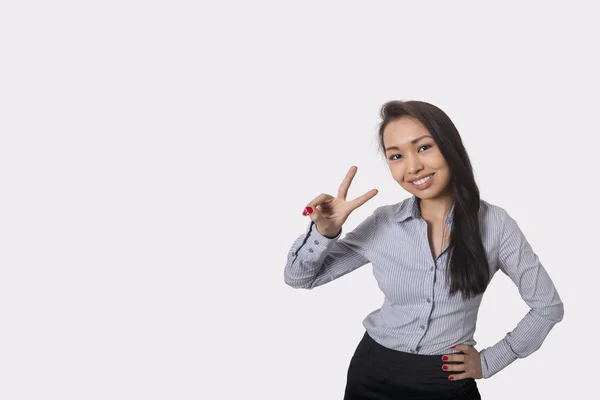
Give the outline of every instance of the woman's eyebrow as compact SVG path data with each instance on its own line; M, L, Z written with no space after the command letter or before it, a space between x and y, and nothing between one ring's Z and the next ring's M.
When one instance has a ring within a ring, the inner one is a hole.
M425 135L418 138L411 140L410 144L414 144L421 140L425 138L433 138L429 135ZM398 146L390 146L385 149L386 152L390 150L400 150Z

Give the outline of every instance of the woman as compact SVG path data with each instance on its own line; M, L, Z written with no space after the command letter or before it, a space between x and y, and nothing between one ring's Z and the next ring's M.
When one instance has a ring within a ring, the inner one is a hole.
M311 218L307 232L296 239L290 250L284 274L286 284L296 288L314 288L338 278L368 263L372 264L375 277L385 296L382 307L369 314L363 322L366 331L353 356L348 369L345 399L481 399L475 379L491 377L518 358L526 357L538 349L551 329L563 316L563 304L550 278L513 218L502 208L481 200L469 158L456 127L445 113L434 105L417 101L390 101L382 107L379 134L380 149L385 156L392 176L412 196L397 204L379 207L352 231L341 238L342 226L351 212L378 194L374 189L351 201L346 200L348 190L358 168L352 166L339 188L337 197L322 193L308 204L302 214ZM481 351L475 350L474 334L478 309L485 289L498 268L507 274L518 287L522 298L532 308L514 329L495 345Z

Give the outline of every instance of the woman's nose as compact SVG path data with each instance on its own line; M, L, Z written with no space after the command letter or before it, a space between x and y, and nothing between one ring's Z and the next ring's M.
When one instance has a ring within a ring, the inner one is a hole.
M408 172L412 174L415 174L422 170L423 168L422 164L417 161L418 160L413 160L409 165Z

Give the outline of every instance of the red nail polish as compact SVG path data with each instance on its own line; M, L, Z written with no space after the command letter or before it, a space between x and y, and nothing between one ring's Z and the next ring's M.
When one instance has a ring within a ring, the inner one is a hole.
M305 208L302 213L303 216L307 216L308 214L307 210L305 209L307 208Z
M442 359L443 361L447 361L448 359L448 357L447 356L443 356Z
M443 370L448 370L448 366L445 365L441 368L443 368Z
M307 206L306 209L308 213L308 214L312 214L313 212L313 208L309 206Z
M456 346L452 346L451 349L456 349Z
M450 380L454 380L454 377L452 376L449 377Z

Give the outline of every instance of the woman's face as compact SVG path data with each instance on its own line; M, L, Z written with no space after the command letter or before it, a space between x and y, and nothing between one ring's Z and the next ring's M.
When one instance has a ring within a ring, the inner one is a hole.
M428 130L417 120L411 117L406 116L389 123L384 130L383 137L386 158L393 178L407 191L421 199L432 199L447 195L451 178L451 172L439 149Z

